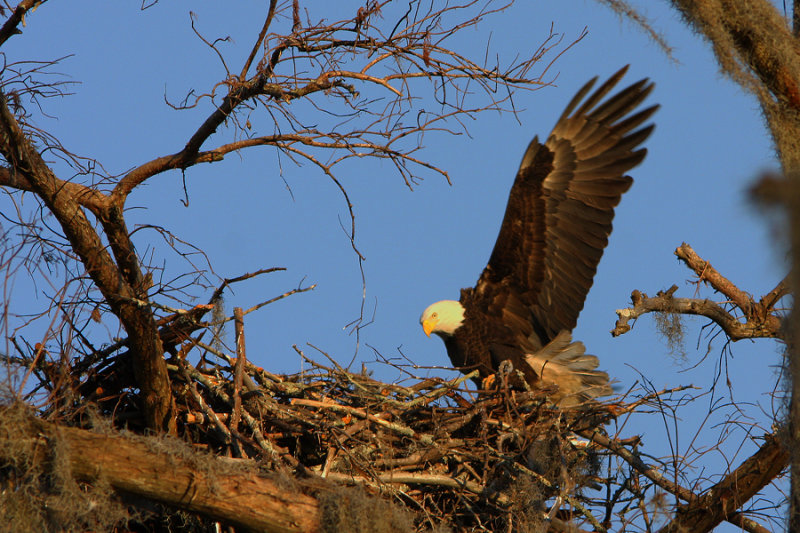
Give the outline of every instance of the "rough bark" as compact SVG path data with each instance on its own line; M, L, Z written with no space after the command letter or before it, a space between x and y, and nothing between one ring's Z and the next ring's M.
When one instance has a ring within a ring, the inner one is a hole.
M797 40L800 2L792 2L793 15L789 18L780 12L776 3L765 0L672 0L672 4L683 16L688 25L709 41L722 70L739 84L758 98L768 125L784 174L790 182L789 219L795 268L788 281L793 290L800 284L797 263L800 240L797 234L799 219L795 190L800 176L800 41ZM800 440L800 355L791 348L787 353L790 374L789 437L794 442ZM800 449L795 445L791 452L791 485L789 531L800 531ZM796 323L791 326L795 339L800 329L800 324ZM793 322L799 321L795 311Z
M789 278L782 280L769 292L756 301L753 296L739 288L714 268L710 262L703 260L688 244L684 243L675 250L675 255L694 271L699 281L706 283L717 292L721 293L734 308L729 310L725 305L707 299L685 298L678 298L674 296L678 289L677 284L665 291L659 291L654 298L637 290L633 291L631 297L632 307L617 310L618 319L611 335L618 336L626 333L632 329L630 323L647 313L655 312L704 316L719 325L731 341L760 338L784 338L782 319L782 311L776 307L789 292Z
M800 316L797 309L793 309L789 319L788 328L790 332L786 353L790 379L789 412L789 441L795 444L791 449L791 464L790 477L791 481L789 503L788 531L793 533L800 532L800 448L797 444L800 440L800 355L797 348L797 343L800 338ZM789 274L790 283L793 288L800 287L800 178L796 176L789 181L787 189L788 205L787 211L790 225L791 255L793 268Z
M26 419L19 427L20 438L35 439L40 460L46 460L56 445L60 453L65 453L73 476L80 480L91 482L101 477L117 490L125 492L197 513L247 529L268 532L319 532L318 504L314 498L295 490L287 490L287 486L252 472L238 472L227 466L219 459L209 456L206 463L199 465L190 456L166 453L143 441L60 426L32 417ZM12 457L2 457L8 451L0 448L0 457L9 462Z
M789 462L789 451L785 449L779 439L772 435L767 435L764 443L758 451L701 496L677 508L675 516L671 522L661 529L659 533L677 533L686 531L701 532L711 531L723 521L727 520L757 493L779 475Z
M42 200L58 221L73 250L80 258L86 270L120 320L128 335L136 380L142 394L146 426L155 431L175 431L174 408L169 381L161 343L153 314L146 302L146 295L140 290L142 274L120 210L108 202L97 213L109 239L109 243L117 262L111 256L76 198L69 189L65 189L26 135L9 109L5 95L0 92L0 151L11 167L10 174L20 173L29 186Z
M756 95L762 107L775 143L778 156L786 174L800 169L800 73L800 45L794 37L789 22L771 1L764 0L671 0L674 7L680 11L689 26L709 40L722 70L743 87Z

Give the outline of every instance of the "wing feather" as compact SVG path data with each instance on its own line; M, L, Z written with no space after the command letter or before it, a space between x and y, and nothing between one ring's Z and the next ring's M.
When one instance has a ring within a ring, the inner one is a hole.
M527 310L541 344L549 343L562 331L571 331L575 326L611 231L615 208L633 180L625 174L643 160L647 151L639 147L653 131L653 125L642 126L657 109L657 105L639 111L635 110L653 89L653 84L645 78L607 98L627 70L627 65L592 92L597 77L584 85L567 105L544 145L535 137L526 150L511 191L504 219L491 257L476 286L475 295L485 295L484 308L494 314L503 315L503 306L499 302L519 301ZM518 293L514 299L508 298L508 292ZM522 333L509 323L511 331ZM514 316L519 318L519 309L515 309Z
M598 104L617 84L628 70L629 66L627 64L600 86L595 92L591 94L581 106L575 111L574 116L583 116L588 115L590 110ZM570 111L569 106L557 123L554 131ZM595 77L586 84L589 88L587 92L595 82L598 77Z

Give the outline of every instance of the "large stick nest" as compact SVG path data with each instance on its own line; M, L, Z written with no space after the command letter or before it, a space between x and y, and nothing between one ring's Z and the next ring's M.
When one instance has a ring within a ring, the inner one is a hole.
M193 367L181 352L168 361L183 439L217 454L255 459L270 470L293 470L295 475L316 476L344 484L354 484L397 501L413 512L417 530L429 530L444 526L471 531L540 530L567 521L584 520L581 488L596 484L596 452L573 436L575 431L585 433L609 419L609 411L597 403L564 412L551 405L541 391L511 390L501 375L494 390L477 394L464 386L476 373L450 380L417 378L412 385L384 383L365 373L352 373L332 363L329 367L304 357L312 369L295 375L276 375L207 347L210 351ZM135 427L140 417L126 355L103 360L90 370L80 389L120 423Z

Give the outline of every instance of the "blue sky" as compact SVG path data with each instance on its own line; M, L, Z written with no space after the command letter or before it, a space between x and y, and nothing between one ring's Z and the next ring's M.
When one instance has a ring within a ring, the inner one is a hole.
M343 364L375 361L374 349L389 358L401 353L423 367L449 365L443 343L425 337L417 321L421 311L435 300L458 297L459 288L473 285L487 260L497 234L510 185L525 146L534 134L545 137L573 93L594 74L605 77L630 62L626 82L649 76L657 85L649 101L661 103L645 162L632 172L635 182L618 209L612 237L574 334L625 390L643 373L657 388L691 384L706 388L718 371L724 340L699 333L704 320L687 320L686 360L676 359L656 333L652 319L644 318L623 338L611 338L616 309L626 306L634 288L651 294L678 283L680 296L696 295L689 271L676 261L672 251L684 240L741 288L760 298L784 276L784 257L770 226L748 200L747 190L761 171L778 168L755 99L721 76L707 45L683 26L676 13L661 3L636 1L675 50L673 62L639 30L593 1L521 2L462 35L462 50L480 61L487 41L502 60L534 52L552 27L569 42L587 28L588 35L558 59L546 75L554 85L515 96L518 117L490 112L476 116L465 136L426 134L422 156L448 170L454 185L431 173L411 192L390 165L359 160L340 169L338 175L356 205L356 244L365 256L366 312L375 319L360 332L359 344L346 326L359 315L363 290L358 263L340 223L349 221L345 205L333 184L313 166L296 167L266 147L228 156L222 164L196 166L185 173L190 206L184 208L181 175L176 171L154 178L129 198L130 227L140 222L161 225L207 252L219 277L232 277L261 268L280 266L288 271L235 286L225 305L248 307L302 284L317 283L314 291L289 298L246 316L248 358L274 372L295 373L304 367L291 345L296 344L313 358L322 358L307 342L323 350ZM73 152L97 158L111 174L119 173L161 155L179 151L211 109L206 101L193 111L175 112L163 100L180 101L188 91L206 92L225 75L218 60L190 31L189 9L197 13L196 26L209 38L232 36L221 48L231 68L237 73L261 24L264 2L241 1L235 9L221 9L217 2L163 2L141 13L136 2L47 3L27 18L27 28L3 47L9 61L56 58L73 53L55 69L76 82L72 96L45 102L45 112L57 118L35 117L36 124L52 132ZM743 420L766 427L779 352L775 343L741 341L724 362L735 400L746 403ZM664 425L659 415L642 415L627 424L624 434L641 433L654 456L669 453ZM682 452L705 419L708 396L680 414L677 448ZM151 246L158 263L177 273L184 266L159 243L155 233L144 231L136 241L141 254ZM359 2L336 2L339 13L331 13L327 2L300 1L312 18L341 17L356 11ZM737 465L754 448L749 444L733 456L741 435L731 440L727 458ZM715 442L718 431L707 421L699 444ZM368 365L379 378L395 379L398 374L382 365ZM231 130L218 132L203 148L231 140ZM15 296L30 299L26 282L18 280ZM419 369L417 374L448 375L444 370ZM723 382L714 400L730 394ZM315 120L309 108L300 108L307 121ZM724 464L716 453L711 468ZM0 198L0 211L11 207Z

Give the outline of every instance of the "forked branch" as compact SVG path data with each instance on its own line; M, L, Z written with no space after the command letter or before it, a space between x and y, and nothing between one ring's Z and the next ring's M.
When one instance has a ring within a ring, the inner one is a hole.
M786 279L780 281L776 287L757 301L750 295L738 287L712 267L710 263L700 258L688 244L684 243L674 252L698 277L697 283L707 283L716 291L724 295L729 305L721 304L708 299L682 298L673 297L678 288L675 284L668 291L659 291L654 298L637 290L633 291L631 297L632 307L617 310L618 319L611 335L618 336L628 332L632 327L629 322L645 314L653 312L696 315L708 318L721 327L728 337L733 341L756 338L782 338L780 310L775 307L784 296L788 294Z

